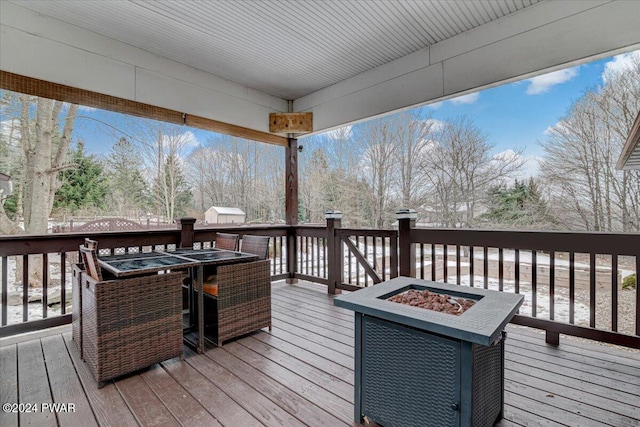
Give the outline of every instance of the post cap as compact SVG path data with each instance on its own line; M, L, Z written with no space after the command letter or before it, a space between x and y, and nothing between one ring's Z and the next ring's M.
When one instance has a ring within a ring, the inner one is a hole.
M414 220L417 219L418 214L416 210L410 209L401 209L396 212L396 217L398 220L403 219L410 219Z
M325 214L325 218L328 219L338 219L338 220L342 219L342 212L337 210L327 210Z
M196 218L190 217L183 217L185 218L180 218L176 219L176 222L179 224L195 224L196 220Z

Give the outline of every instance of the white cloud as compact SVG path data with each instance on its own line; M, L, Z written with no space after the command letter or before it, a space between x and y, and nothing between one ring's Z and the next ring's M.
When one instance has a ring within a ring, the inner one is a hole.
M562 121L557 122L555 125L547 127L542 133L546 136L551 136L555 134L561 133L566 130L567 130L567 127L566 122Z
M432 109L438 109L442 107L443 103L443 101L439 101L441 102L437 102L427 105L425 106Z
M332 140L346 140L351 139L353 135L352 126L348 125L343 127L337 128L326 132L326 135Z
M519 173L518 179L523 180L538 176L540 172L540 162L542 158L538 156L523 156L525 162L522 168Z
M434 132L438 132L444 129L446 122L440 120L434 119L429 119L425 120L425 126L431 126L431 131Z
M455 98L454 98L450 100L452 104L472 104L476 102L479 98L480 93L478 92L474 92L476 93L472 93Z
M539 173L539 164L541 157L530 155L532 156L523 156L510 149L508 149L494 155L492 159L496 162L522 162L523 164L520 170L511 174L510 179L527 180L531 177L536 177Z
M607 82L609 77L612 73L616 73L632 68L634 62L640 62L640 50L636 51L614 56L612 60L606 63L602 76L603 81Z
M200 146L200 142L192 131L188 130L181 134L175 135L163 135L164 142L165 146L176 144L185 148L194 147Z
M578 70L579 66L556 71L528 79L529 85L526 90L527 95L534 95L544 93L550 90L553 86L564 83L572 79L578 75Z

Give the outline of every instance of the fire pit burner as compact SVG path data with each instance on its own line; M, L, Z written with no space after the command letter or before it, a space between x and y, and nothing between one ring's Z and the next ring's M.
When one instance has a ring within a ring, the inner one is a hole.
M365 417L385 426L420 427L491 427L501 418L504 405L504 328L524 300L520 295L409 278L400 277L348 294L342 295L334 300L335 305L355 311L354 409L354 422L361 423ZM439 305L445 312L421 307L428 304ZM460 307L469 308L463 313Z
M411 289L405 292L399 293L387 299L390 301L454 315L461 315L475 304L475 301L464 298L453 298L447 294L438 293L427 290L419 290Z

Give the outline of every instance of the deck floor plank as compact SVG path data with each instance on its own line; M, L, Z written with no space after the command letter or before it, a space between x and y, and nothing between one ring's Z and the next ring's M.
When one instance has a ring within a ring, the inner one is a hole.
M8 403L13 404L18 403L18 379L17 356L17 344L12 344L0 348L0 403ZM0 425L5 426L18 426L18 412L3 411L0 412Z
M303 426L303 423L269 399L260 393L254 388L243 381L234 374L204 355L194 355L185 360L194 368L220 388L224 390L230 397L243 407L262 423L268 426Z
M209 412L221 423L226 426L231 426L235 424L250 427L259 427L265 425L258 421L255 417L230 397L220 388L213 384L210 380L195 369L188 363L182 363L171 360L162 363L163 368Z
M158 365L154 365L140 376L163 403L179 423L184 426L205 427L209 426L214 427L221 427L221 424L192 396L161 367Z
M288 412L294 415L302 422L308 425L341 425L349 422L353 411L353 405L333 395L279 365L271 363L267 359L236 343L230 343L221 348L207 352L207 356L241 379ZM333 404L335 407L333 412L334 416L330 411ZM314 396L309 400L309 395Z
M340 378L329 374L310 363L294 357L251 337L248 337L237 342L277 364L301 376L319 386L348 401L353 398L353 384L344 381Z
M271 334L256 334L252 338L262 342L294 358L305 361L318 369L342 380L353 386L354 382L354 374L353 369L345 367L329 358L318 355L304 348L283 340Z
M101 389L97 389L97 383L90 372L87 366L80 358L79 351L75 343L71 337L71 333L64 333L63 337L76 372L85 392L88 401L99 424L107 426L112 425L136 425L137 423L135 418L113 382L109 382Z
M601 397L585 391L568 386L570 385L561 384L538 378L516 371L507 369L505 373L506 381L523 384L531 388L543 390L548 394L556 396L561 396L590 405L590 406L611 412L611 413L621 415L632 419L637 416L640 409L637 405L633 405L633 399L626 402L619 402L612 400L606 400Z
M82 421L94 419L100 425L136 425L281 426L360 425L352 421L354 372L353 350L354 332L353 312L333 306L333 296L327 295L325 287L302 282L296 285L274 284L272 294L273 332L260 331L197 355L185 346L185 362L175 358L123 378L109 382L99 390L67 331L47 339L44 334L7 342L0 349L1 399L16 399L24 393L39 402L74 400L78 414L56 414L41 421L22 417L20 425L48 425L90 425ZM540 426L640 426L640 353L563 337L558 347L545 344L544 333L510 324L505 353L505 418L498 423L497 427ZM18 425L17 414L0 414L0 426Z
M57 334L57 336L42 338L41 341L45 359L49 380L50 387L52 392L54 403L63 404L74 404L73 410L57 412L59 425L75 426L80 422L82 426L98 426L97 422L81 384L75 371L73 365L62 336Z
M156 426L171 427L180 425L169 410L141 377L135 374L115 382L116 386L131 409L139 424L143 426Z
M19 423L22 427L31 425L41 427L54 426L58 425L55 413L41 410L41 405L44 403L50 404L53 402L48 381L41 341L39 339L18 344L18 375L19 383L18 392L19 402L25 404L32 404L37 408L37 412L19 412Z

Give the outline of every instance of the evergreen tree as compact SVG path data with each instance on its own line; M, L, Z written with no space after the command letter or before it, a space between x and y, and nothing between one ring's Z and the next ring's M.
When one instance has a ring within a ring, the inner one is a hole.
M94 155L86 155L83 141L78 141L75 148L70 151L70 160L74 167L60 172L60 179L62 184L56 193L54 200L54 209L59 210L63 210L70 214L74 214L82 210L103 209L105 206L105 198L107 194L107 188L103 171L103 167Z
M513 228L553 228L558 224L548 212L548 207L545 201L540 195L537 184L532 177L528 183L516 180L512 187L498 186L491 188L488 193L488 200L487 204L489 211L480 217L482 222L491 226L499 226Z
M142 161L137 149L127 139L123 137L112 147L111 152L106 162L108 168L107 179L108 177L109 194L108 198L110 207L120 216L137 216L144 215L151 204L150 196L148 186L141 172L143 168Z

